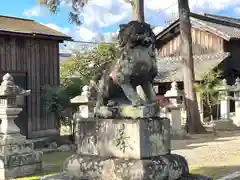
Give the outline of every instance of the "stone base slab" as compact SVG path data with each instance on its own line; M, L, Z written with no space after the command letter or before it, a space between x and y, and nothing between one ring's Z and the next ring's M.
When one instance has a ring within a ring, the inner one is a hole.
M37 172L40 172L42 169L42 162L36 162L38 163L24 165L8 168L0 168L0 179L2 180L7 179L11 179L15 178L20 177L31 175Z
M179 130L171 129L171 139L175 139L174 140L178 139L182 139L187 137L187 132L183 129Z
M70 157L66 160L64 169L67 174L71 177L73 177L92 180L93 179L110 180L126 180L124 179L133 180L163 180L167 179L175 180L180 178L185 175L189 174L189 170L187 162L183 156L172 154L168 154L170 155L157 156L150 159L134 159L112 158L105 158L97 156L74 155Z
M146 118L157 117L159 113L159 107L157 104L153 103L154 104L150 104L142 106L135 107L131 105L123 105L110 107L106 106L101 106L97 112L95 109L96 116L100 118L121 118L119 117L126 118L134 119L141 118Z
M124 117L136 119L137 118L147 118L156 117L158 113L159 109L158 109L159 107L154 104L149 104L149 105L137 107L129 106L120 106L119 109L120 117Z
M75 177L67 175L66 173L62 172L63 173L58 173L51 175L42 177L41 176L39 180L84 180L81 178ZM190 175L187 175L178 179L179 180L211 180L214 179L206 176L192 174L188 174ZM220 179L223 180L230 180L228 179ZM157 180L161 180L163 179L159 179ZM93 179L88 179L91 180ZM167 178L166 180L168 180Z
M40 151L35 151L33 147L33 143L29 141L23 136L17 133L18 134L0 135L0 179L6 179L18 177L22 177L24 176L33 174L39 171L41 171L42 167L42 159L43 153Z
M213 178L209 177L196 174L190 174L188 175L183 177L177 180L213 180Z
M3 155L0 155L0 169L3 168L10 168L12 167L24 165L38 163L36 162L41 162L42 160L43 153L39 151L36 151L32 150L32 152L24 153L19 153Z
M27 141L25 136L24 136L19 133L15 133L17 134L11 134L7 135L3 134L0 134L0 143L1 147L3 145L8 145L19 144L23 144L27 142L25 141Z
M219 131L224 130L233 130L237 129L237 126L233 124L233 121L231 120L215 120L210 122L212 128L214 125L216 130L221 130Z

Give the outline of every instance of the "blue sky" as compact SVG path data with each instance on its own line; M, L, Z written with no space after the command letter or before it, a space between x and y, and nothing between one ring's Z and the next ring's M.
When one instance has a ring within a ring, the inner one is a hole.
M63 3L58 14L54 15L48 12L46 8L38 5L37 0L1 0L0 13L1 15L12 16L31 19L50 27L60 31L71 36L76 40L90 41L103 40L108 40L117 33L119 23L125 23L131 19L131 6L122 0L92 0L84 10L81 17L83 24L79 27L72 25L68 22L68 14L71 8L68 3ZM173 19L177 16L177 0L145 0L145 14L147 22L156 26L155 32L159 32L166 25L165 21ZM205 12L235 17L240 17L240 0L189 0L191 11L200 13Z

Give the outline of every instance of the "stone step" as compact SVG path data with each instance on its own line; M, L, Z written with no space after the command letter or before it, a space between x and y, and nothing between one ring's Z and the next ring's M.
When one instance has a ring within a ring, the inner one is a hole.
M56 148L37 148L34 150L40 151L44 153L48 153L58 151Z
M28 141L33 143L34 144L34 148L37 149L43 148L47 148L50 142L52 142L52 138L46 137L41 137L43 138L32 139L28 139Z

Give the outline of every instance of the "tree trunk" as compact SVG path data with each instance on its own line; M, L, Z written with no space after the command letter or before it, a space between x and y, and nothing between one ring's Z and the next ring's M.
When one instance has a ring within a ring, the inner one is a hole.
M144 22L144 0L132 0L132 20L136 20L140 22Z
M191 26L189 17L190 11L189 7L188 0L178 0L179 11L180 25L180 33L182 48L181 52L182 60L184 65L183 69L184 83L184 87L185 99L187 115L187 120L185 128L186 128L187 132L194 134L197 133L201 133L205 132L205 128L203 127L201 123L197 100L194 85L194 69L193 58L192 45L191 30Z

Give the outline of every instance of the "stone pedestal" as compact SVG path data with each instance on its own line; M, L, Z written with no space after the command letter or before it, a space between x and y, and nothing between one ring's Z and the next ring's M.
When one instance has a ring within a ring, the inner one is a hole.
M33 143L29 143L26 139L25 137L20 134L8 135L2 135L4 134L0 135L0 146L1 144L0 153L0 179L10 179L18 177L21 177L33 174L42 170L42 152L36 151L35 151L33 147Z
M214 130L224 131L229 130L233 130L237 129L237 127L233 122L233 120L229 120L231 119L227 120L215 120L210 122L210 126L214 127L216 129Z
M72 176L77 177L81 177L82 179L86 179L117 180L127 180L125 179L134 180L163 180L168 179L175 180L180 178L188 174L189 172L188 166L186 160L181 156L173 154L168 154L170 155L165 155L152 157L147 159L133 159L111 158L105 158L98 156L92 156L74 155L69 158L66 164L65 170Z
M169 104L168 109L170 109L171 128L171 133L172 137L176 138L186 136L187 133L186 132L184 129L182 129L181 115L181 111L182 105L170 105Z
M124 179L139 180L158 179L164 178L177 179L188 173L188 166L186 160L182 157L178 155L174 155L170 154L170 121L166 118L159 118L117 119L88 119L81 119L76 123L78 124L77 139L78 149L77 154L67 159L65 163L65 170L69 176L74 176L79 178L108 180L112 179L126 180Z
M170 124L169 119L165 118L151 119L144 119L88 119L86 120L82 119L77 122L78 126L78 130L76 133L76 139L78 146L77 153L81 154L90 155L99 155L105 157L135 158L139 159L144 158L170 153Z
M0 179L11 179L28 175L41 171L42 167L42 152L35 151L33 147L33 143L28 142L24 136L20 134L20 129L15 125L14 120L22 110L22 108L17 107L16 100L17 95L29 95L29 91L24 90L14 84L13 78L10 74L6 74L3 78L3 82L1 83L0 90L0 118L2 122L0 126Z
M181 124L181 108L183 108L182 102L181 101L181 97L183 94L183 92L179 90L176 82L173 82L171 85L171 89L166 92L164 96L169 99L170 103L170 104L165 107L170 110L170 114L171 124L171 133L172 137L182 137L186 135L186 132L182 129Z

